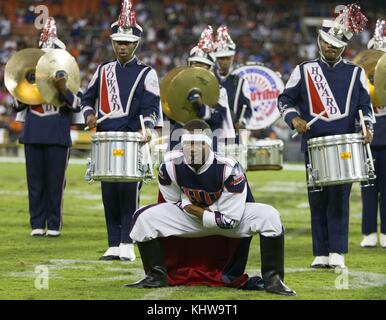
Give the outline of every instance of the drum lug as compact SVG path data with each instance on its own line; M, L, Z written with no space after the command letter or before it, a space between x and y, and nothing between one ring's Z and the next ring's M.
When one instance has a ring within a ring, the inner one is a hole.
M318 192L323 190L323 187L316 184L316 180L317 181L319 177L318 170L313 170L311 164L307 164L308 183L308 185L310 192Z
M91 183L94 181L92 177L92 175L94 167L92 163L91 162L91 158L87 158L86 167L86 171L85 175L84 180L90 184Z

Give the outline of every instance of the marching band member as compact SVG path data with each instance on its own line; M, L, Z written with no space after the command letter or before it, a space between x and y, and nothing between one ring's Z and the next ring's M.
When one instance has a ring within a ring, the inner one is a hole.
M216 131L216 139L234 139L235 135L231 113L229 107L227 93L224 87L220 86L220 94L218 103L213 109L202 102L202 94L197 90L192 90L189 95L188 98L198 117L208 123L212 131ZM202 33L198 44L191 49L188 60L189 67L200 67L211 71L215 65L214 44L213 28L208 25ZM175 141L175 136L172 132L170 144L170 151L179 143L179 136L177 141ZM180 124L176 123L173 130L182 128ZM217 146L215 142L215 150Z
M374 138L371 144L371 149L375 162L374 164L375 168L376 179L372 181L373 186L362 188L362 229L363 239L361 243L361 247L375 247L377 243L377 219L378 205L379 203L381 224L380 231L380 243L383 248L386 248L386 135L386 106L374 107L374 114L376 118L376 122L374 125ZM375 34L368 44L368 49L374 49L381 50L386 52L386 20L378 20L376 25Z
M145 279L133 284L125 285L130 288L154 288L168 286L166 265L164 253L159 238L173 236L195 238L213 235L220 235L232 238L250 238L256 234L260 233L261 255L261 266L264 289L269 292L293 297L296 293L284 284L284 231L278 211L269 205L249 202L247 192L247 182L239 163L233 159L214 153L212 149L212 138L208 124L201 120L196 119L188 122L184 127L185 132L182 136L182 150L170 152L160 167L158 179L160 191L167 202L144 207L138 210L135 214L130 236L137 241L146 275Z
M147 140L151 139L151 131L155 126L160 115L160 95L158 78L155 70L138 60L135 53L141 39L143 30L136 22L136 14L130 0L123 0L119 20L111 25L111 36L113 48L116 56L116 60L99 65L82 99L82 109L89 129L97 127L97 131L113 131L136 132L141 129L139 116L143 115L147 132ZM132 261L136 258L132 239L129 236L129 228L132 216L138 206L141 183L137 182L101 182L102 196L106 219L109 247L101 258L103 260L119 259ZM97 119L110 113L108 118L97 125Z
M283 92L278 99L278 106L282 116L288 125L302 135L301 151L305 153L305 163L308 164L307 142L310 138L352 133L356 131L355 122L359 118L358 110L362 108L367 129L365 133L365 142L369 143L372 138L372 132L373 114L367 84L365 72L361 67L345 60L341 56L353 33L358 33L362 31L367 19L360 11L359 5L350 4L341 12L336 20L323 20L322 27L318 33L319 58L305 62L297 66L292 73ZM345 267L343 254L348 253L348 232L349 200L352 183L326 187L321 192L308 192L308 196L311 213L311 223L314 259L311 265L312 268ZM322 112L326 113L309 128L306 123Z
M243 88L246 82L240 77L234 74L231 74L234 57L236 53L236 45L231 38L228 32L228 26L222 25L217 29L216 38L215 49L214 53L216 58L215 75L221 85L226 89L228 97L228 103L231 111L233 123L236 131L245 125L246 120L250 118L252 115L250 100L245 96ZM245 111L242 120L240 118L243 108L245 105Z
M76 117L76 113L80 111L80 100L81 92L75 95L66 87L66 78L61 74L57 74L53 80L55 86L60 93L60 97L63 102L63 107L57 107L50 105L27 105L17 101L15 108L18 113L16 120L24 123L23 129L19 139L20 143L24 144L29 202L30 222L32 229L31 236L41 236L45 235L53 237L61 236L63 195L65 184L65 173L69 157L69 152L71 145L70 127ZM40 36L39 46L45 51L52 49L66 49L65 44L57 38L56 24L54 18L49 17Z

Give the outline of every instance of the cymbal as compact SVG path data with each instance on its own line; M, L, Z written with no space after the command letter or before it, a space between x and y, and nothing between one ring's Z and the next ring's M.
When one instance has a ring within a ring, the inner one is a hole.
M191 104L187 99L189 92L193 89L197 89L201 92L203 103L211 107L215 106L218 102L219 96L219 84L213 73L203 68L197 67L181 67L177 70L173 69L166 79L163 85L164 90L163 94L164 94L163 100L167 103L164 111L169 118L179 122L185 123L198 117ZM170 81L169 85L166 83Z
M375 92L378 99L379 106L385 106L386 104L386 54L384 54L378 61L376 66L375 69L374 78Z
M354 63L359 65L365 69L366 75L370 81L371 82L373 82L375 67L378 61L382 56L384 52L380 50L370 49L369 50L365 50L361 52L352 60Z
M28 81L26 76L35 74L36 65L39 60L45 53L43 50L32 48L27 48L19 51L12 56L5 66L4 81L6 87L13 97L14 96L20 102L31 105L36 105L43 104L45 101L38 89L36 82L32 80Z
M173 69L168 72L162 79L160 83L160 95L161 103L163 111L169 118L174 119L171 117L173 117L171 109L168 101L167 100L167 93L169 89L172 78L178 73L186 68L187 67L181 67L181 66Z
M58 107L63 106L63 102L59 98L59 92L55 87L52 80L58 71L64 71L66 75L67 80L66 84L69 90L76 94L80 87L80 71L74 57L66 51L62 49L52 49L39 59L36 68L36 83L42 95L47 102L47 103Z

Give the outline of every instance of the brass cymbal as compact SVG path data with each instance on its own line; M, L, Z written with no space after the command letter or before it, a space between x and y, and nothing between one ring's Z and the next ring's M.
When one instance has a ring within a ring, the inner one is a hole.
M197 115L187 98L192 89L196 89L200 91L202 95L202 99L203 103L211 107L215 106L218 102L219 96L219 84L213 73L203 68L195 67L181 67L178 70L174 69L165 78L165 82L162 86L164 91L163 94L163 100L166 101L166 107L164 111L167 116L172 119L179 122L184 123L197 118Z
M374 78L375 92L378 99L378 105L376 106L385 106L386 104L386 54L384 54L378 61L376 66L375 69Z
M370 82L373 82L375 67L378 61L382 56L384 53L383 51L372 49L368 49L370 50L365 50L361 52L352 60L354 63L359 65L365 69L366 75Z
M66 84L69 90L76 94L80 87L80 71L74 57L66 51L61 49L52 49L39 59L36 68L36 82L39 90L47 103L58 107L63 106L63 102L59 98L59 92L55 87L52 80L58 71L64 71L66 75L67 80Z
M11 95L15 97L20 102L31 105L36 105L43 104L45 101L38 89L37 85L33 79L37 63L41 57L46 53L42 50L33 48L30 48L19 51L10 58L5 67L4 80L5 85ZM32 79L28 81L26 77L27 75L31 75Z
M168 72L162 79L160 83L160 96L162 108L164 113L171 119L173 119L173 117L171 109L169 104L167 100L167 93L169 89L172 78L178 73L186 68L187 67L176 67Z

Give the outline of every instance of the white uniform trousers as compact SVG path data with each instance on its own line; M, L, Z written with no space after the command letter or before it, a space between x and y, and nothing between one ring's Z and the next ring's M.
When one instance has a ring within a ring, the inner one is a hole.
M282 226L279 213L276 209L269 205L257 203L246 203L244 213L239 224L232 229L222 229L218 227L206 228L203 225L202 220L183 211L178 205L170 203L162 203L157 205L139 209L137 218L130 234L131 239L140 242L148 241L156 238L172 236L191 237L202 237L214 235L220 235L233 238L238 238L249 237L259 233L267 237L274 237L282 234Z

